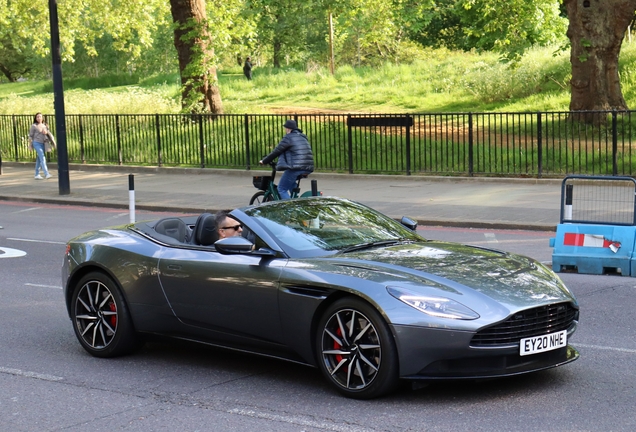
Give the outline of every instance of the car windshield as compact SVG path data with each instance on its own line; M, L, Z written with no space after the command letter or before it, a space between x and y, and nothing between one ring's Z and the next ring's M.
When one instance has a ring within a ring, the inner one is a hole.
M270 205L263 205L249 209L245 213L259 221L271 235L290 256L316 256L358 250L367 247L395 244L399 242L422 241L421 237L394 220L365 206L345 200L320 198L316 199L299 199L280 201Z

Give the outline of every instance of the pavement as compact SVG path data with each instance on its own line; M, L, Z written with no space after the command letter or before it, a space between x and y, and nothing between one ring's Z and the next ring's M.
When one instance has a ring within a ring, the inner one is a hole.
M478 228L554 231L559 222L562 180L558 179L533 179L442 177L415 175L405 176L314 173L300 184L303 191L312 189L310 180L314 179L323 195L347 198L367 205L395 218L409 216L425 226L452 226ZM129 174L134 176L135 209L196 214L246 206L256 190L252 184L252 175L269 175L269 170L241 170L92 165L69 164L70 193L62 195L56 165L48 164L53 178L46 180L34 180L34 163L2 162L0 166L0 200L69 205L129 208Z

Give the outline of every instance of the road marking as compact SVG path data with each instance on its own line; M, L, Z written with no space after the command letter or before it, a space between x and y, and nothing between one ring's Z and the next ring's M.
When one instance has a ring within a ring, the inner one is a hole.
M107 221L118 219L122 217L128 216L131 213L121 213L117 214L112 216L113 217L106 218L106 222Z
M486 238L487 242L492 243L498 243L498 241L494 233L484 233L484 237Z
M65 378L46 374L41 374L36 372L24 371L19 369L15 369L0 367L0 373L10 374L12 375L24 377L33 378L49 381L53 381L55 382L63 380Z
M513 244L520 243L543 243L548 244L548 242L546 238L541 238L537 239L524 239L518 240L514 239L508 240L496 240L497 243L509 243ZM471 241L466 244L473 244L475 245L487 243L492 242L489 240L487 241Z
M13 212L14 214L26 212L31 211L38 210L42 208L43 207L31 207L33 208L28 208L14 212Z
M62 289L62 287L60 286L45 285L41 284L26 283L23 285L28 286L36 287L47 288Z
M612 351L620 352L625 353L636 354L636 349L619 348L613 347L594 345L593 345L573 343L571 344L575 347L579 347L593 349Z
M339 432L358 432L367 431L370 429L349 425L342 425L329 422L323 422L310 419L303 416L291 415L281 415L255 411L256 410L238 409L232 409L227 411L228 413L275 421L327 430Z
M65 245L66 243L67 242L52 241L48 241L32 239L12 238L7 238L7 240L19 241L28 242L42 243L53 244L60 244Z
M0 247L0 258L13 258L25 256L27 253L23 251L16 249Z

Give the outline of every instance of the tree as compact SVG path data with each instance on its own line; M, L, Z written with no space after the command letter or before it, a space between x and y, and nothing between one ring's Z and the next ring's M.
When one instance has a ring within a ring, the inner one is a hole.
M463 35L463 43L464 49L476 48L481 50L498 51L505 58L509 60L516 60L529 48L535 45L544 46L558 42L564 38L567 22L561 14L557 0L460 0L455 3L454 9L460 18L460 25Z
M500 50L507 58L514 58L522 53L531 45L552 43L562 34L559 3L564 6L569 23L566 34L570 42L570 58L572 69L570 111L588 110L592 111L613 109L622 110L627 108L621 89L618 71L618 60L625 33L633 19L636 8L636 0L540 0L460 0L464 11L460 14L464 32L478 48ZM602 120L601 116L577 116L581 120L597 122Z
M21 50L14 48L12 40L5 34L0 40L0 72L6 77L9 82L16 82L18 78L19 78L30 72L31 66L26 55Z
M251 6L256 12L259 39L271 48L273 67L280 68L285 58L293 60L304 53L307 40L307 33L310 26L315 24L310 18L314 12L313 8L314 4L310 1L304 2L285 0L251 0Z
M618 71L618 60L624 35L634 16L636 9L636 0L564 0L569 21L567 33L571 46L570 60L572 67L570 110L626 110L627 106L622 93Z
M143 51L153 43L152 35L158 25L162 24L168 10L168 5L165 0L145 0L130 2L122 2L118 0L78 0L74 1L58 1L59 28L63 62L74 62L76 48L81 45L88 54L94 56L98 55L95 43L107 35L111 38L113 48L126 53L131 61L140 58ZM44 0L0 0L0 39L4 45L10 45L17 53L47 57L50 51L48 2Z
M174 36L174 42L178 55L182 87L182 107L184 111L197 112L208 112L219 114L223 112L221 97L218 85L218 81L216 68L213 64L214 50L210 42L210 35L207 18L205 0L170 0L172 14L175 25Z

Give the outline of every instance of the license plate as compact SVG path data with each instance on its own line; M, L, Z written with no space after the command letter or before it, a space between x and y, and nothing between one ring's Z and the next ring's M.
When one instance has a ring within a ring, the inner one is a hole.
M567 346L567 330L564 330L557 333L552 333L544 335L522 339L520 342L520 356L529 355L553 350Z

